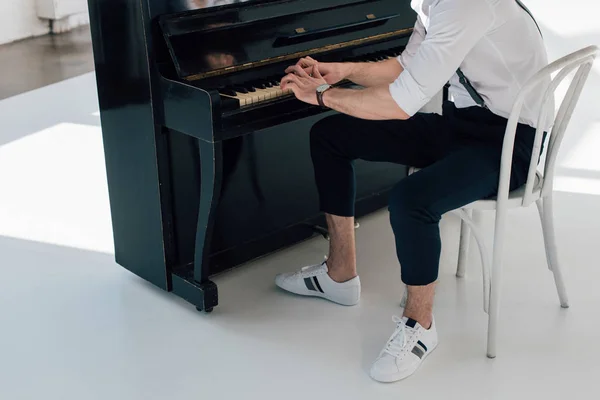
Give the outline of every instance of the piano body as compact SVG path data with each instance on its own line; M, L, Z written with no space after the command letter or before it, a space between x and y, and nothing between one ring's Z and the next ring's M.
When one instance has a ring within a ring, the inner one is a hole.
M251 0L247 1L165 0L89 0L89 7L117 263L164 290L170 291L209 313L218 302L217 287L209 278L220 272L315 235L325 218L320 214L309 149L309 132L313 123L334 112L302 103L278 87L285 67L295 63L300 56L310 55L322 61L362 60L376 62L400 53L410 36L415 19L409 0ZM356 167L358 217L386 206L388 190L407 174L404 166L356 161Z

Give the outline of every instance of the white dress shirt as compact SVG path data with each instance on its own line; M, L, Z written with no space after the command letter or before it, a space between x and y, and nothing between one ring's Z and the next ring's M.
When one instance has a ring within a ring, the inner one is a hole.
M517 95L523 85L536 73L549 63L543 40L533 19L513 0L412 0L411 5L418 15L414 31L403 53L397 58L404 70L395 82L390 85L390 93L399 106L411 116L417 112L450 81L450 92L457 108L463 108L477 105L457 78L456 70L460 68L483 99L490 111L508 119ZM541 86L530 93L524 105L520 122L535 127L544 92ZM545 130L551 125L551 121L544 121Z

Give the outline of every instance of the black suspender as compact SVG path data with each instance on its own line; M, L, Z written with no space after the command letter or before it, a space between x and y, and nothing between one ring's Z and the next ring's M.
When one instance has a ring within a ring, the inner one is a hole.
M459 82L462 84L476 104L482 107L487 108L484 99L479 94L466 77L460 68L456 72L459 78Z
M461 70L460 68L456 71L459 78L459 82L463 85L469 94L476 104L482 107L487 108L484 100L475 89L472 85L468 79ZM536 24L536 25L541 35L542 33L540 27L530 11L520 0L516 0L517 4L524 10L529 14Z

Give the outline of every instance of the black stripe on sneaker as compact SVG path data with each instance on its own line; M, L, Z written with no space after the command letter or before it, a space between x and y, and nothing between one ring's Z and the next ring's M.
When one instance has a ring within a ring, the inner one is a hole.
M412 349L412 353L421 359L422 359L425 354L425 352L417 345Z
M414 328L416 325L417 321L414 320L410 318L408 318L405 324L407 326L411 328Z
M426 351L424 352L427 352L427 348L420 340L416 343L419 345Z
M307 289L313 291L317 291L314 286L312 280L309 278L304 278L305 286L306 284Z
M313 278L314 282L319 292L324 293L316 276L314 277Z

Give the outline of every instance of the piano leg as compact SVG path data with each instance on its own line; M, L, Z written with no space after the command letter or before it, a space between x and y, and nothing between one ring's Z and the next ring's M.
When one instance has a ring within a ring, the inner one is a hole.
M222 180L223 154L221 142L213 143L199 140L200 174L201 178L200 199L195 246L194 275L194 280L203 288L204 300L202 305L196 304L198 309L210 312L218 302L218 294L216 285L209 280L209 264L210 246L215 219L215 215L221 190Z

